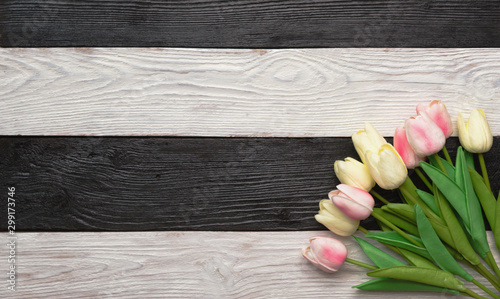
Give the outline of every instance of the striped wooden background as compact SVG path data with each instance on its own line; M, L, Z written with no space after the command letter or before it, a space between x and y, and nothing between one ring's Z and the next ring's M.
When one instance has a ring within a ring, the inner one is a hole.
M415 112L416 103L439 99L445 102L453 118L478 106L485 110L495 136L500 136L500 49L500 12L497 1L261 1L120 1L18 0L0 2L0 159L0 185L5 189L0 207L0 229L7 231L7 187L16 186L17 293L8 292L5 278L0 286L0 298L267 298L354 297L368 295L378 298L425 297L454 297L446 294L388 293L362 293L349 287L367 280L363 270L349 265L333 276L317 271L299 255L311 236L333 236L313 219L318 203L338 183L333 172L333 161L356 155L349 136L366 122L374 124L384 136L391 137L396 127ZM499 137L495 137L494 148L486 155L494 189L500 189ZM341 238L348 245L350 257L367 260L350 238ZM6 278L8 246L1 246L0 273ZM456 136L447 141L451 150L459 143ZM395 192L382 192L392 201L399 200ZM8 235L1 233L0 244L8 244ZM362 225L375 228L370 218Z

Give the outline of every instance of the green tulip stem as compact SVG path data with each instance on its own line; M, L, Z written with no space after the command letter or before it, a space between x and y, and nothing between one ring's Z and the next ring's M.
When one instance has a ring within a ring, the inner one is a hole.
M483 285L475 279L471 281L473 283L481 289L487 293L491 296L496 299L500 299L500 296L497 295Z
M446 160L452 165L453 165L453 163L450 156L448 151L445 145L442 150Z
M466 288L464 291L467 295L477 299L486 298L479 295L471 290Z
M478 156L482 173L485 184L490 191L491 191L491 188L489 178L488 176L486 167L483 154L481 153L479 153Z
M417 168L416 166L415 171L419 177L424 183L427 187L432 192L433 189L431 184L430 183L427 179L422 172L418 166Z
M449 176L449 175L446 170L442 162L440 157L438 156L440 155L434 154L433 155L433 156L435 159L439 167L442 171L444 173Z
M393 224L381 215L375 211L372 211L372 216L390 228L395 231L400 235L415 245L419 247L424 247L424 245L418 241L411 237L397 226Z
M485 266L480 263L476 265L469 264L473 269L487 279L490 283L492 285L499 291L500 291L500 283L495 277Z
M378 270L379 268L375 266L368 264L355 260L348 258L346 258L345 261L352 264L366 268L372 270Z
M500 278L500 270L497 263L494 258L490 250L486 254L486 259L489 260L489 263L496 275L499 280Z
M371 190L370 193L371 194L377 198L378 199L385 204L389 204L389 201L387 200L375 191L373 190Z
M370 231L366 229L360 225L359 224L358 229L359 231L365 234L366 234Z

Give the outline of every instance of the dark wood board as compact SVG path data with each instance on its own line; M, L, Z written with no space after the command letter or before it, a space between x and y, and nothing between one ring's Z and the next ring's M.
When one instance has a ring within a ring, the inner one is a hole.
M16 231L130 231L163 230L212 230L227 231L314 230L323 228L314 219L318 204L337 183L333 169L334 161L349 156L357 157L350 138L198 138L176 137L0 137L0 182L6 199L8 186L16 187ZM498 190L500 176L498 158L500 147L499 138L495 138L494 147L486 156L494 190ZM0 205L0 229L6 230L7 203ZM448 145L452 156L458 142L457 138L449 138ZM397 193L380 191L393 201L399 201ZM372 221L365 221L364 226L374 228ZM410 176L418 181L416 174Z
M498 1L445 0L337 1L318 1L298 0L280 1L258 0L248 1L192 0L172 1L150 0L122 1L114 0L5 0L0 2L0 46L5 47L182 47L227 48L297 48L320 47L500 47L500 8Z

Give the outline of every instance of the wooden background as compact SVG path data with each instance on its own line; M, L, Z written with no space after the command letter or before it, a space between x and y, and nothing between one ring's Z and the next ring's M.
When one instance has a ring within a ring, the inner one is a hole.
M407 117L414 115L416 103L439 99L445 102L454 120L458 112L469 113L474 107L484 108L494 135L500 136L500 49L500 12L497 1L151 1L47 1L0 1L0 108L0 187L16 187L18 293L12 294L0 285L0 298L257 298L354 297L366 295L377 297L454 297L443 294L362 293L349 287L367 280L363 270L349 265L333 276L314 269L299 255L311 236L331 234L313 220L319 203L338 182L333 173L333 161L350 156L357 157L349 137L369 121L388 139ZM496 137L492 151L486 155L494 190L499 190L500 167L497 158L500 146ZM349 238L342 238L348 246L350 257L367 260ZM0 229L7 230L7 203L0 205ZM447 143L454 150L459 140L453 136ZM399 199L394 192L382 192L392 201ZM0 262L0 271L7 272L8 263ZM7 233L1 233L0 242L7 244ZM374 228L370 218L363 225Z

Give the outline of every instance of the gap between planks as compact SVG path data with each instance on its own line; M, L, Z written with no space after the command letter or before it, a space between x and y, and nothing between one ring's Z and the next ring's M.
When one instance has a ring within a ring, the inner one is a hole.
M273 50L227 49L125 48L13 48L0 50L0 96L3 115L0 125L0 135L135 135L191 136L328 137L349 136L362 127L364 122L371 122L385 136L392 136L396 127L403 125L405 119L415 114L415 104L436 99L445 101L454 120L458 112L468 113L474 108L482 108L486 113L494 135L500 135L500 107L497 100L500 96L500 50L495 48L472 49L366 49L277 49Z
M374 298L447 298L454 296L438 293L365 292L355 290L350 287L368 280L364 269L346 263L339 273L329 275L316 269L301 257L301 249L307 246L309 238L315 236L335 236L327 231L279 232L206 232L123 232L101 233L84 232L66 233L17 233L16 248L17 288L15 298L226 298L343 298L363 296ZM337 237L347 245L350 257L368 262L366 257L350 237ZM5 285L0 292L2 298L14 298L7 290ZM2 259L1 267L3 272L8 270L7 259ZM8 237L6 233L1 233L0 242L7 244ZM489 231L490 244L494 243ZM500 258L495 249L496 259Z

